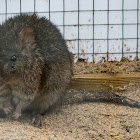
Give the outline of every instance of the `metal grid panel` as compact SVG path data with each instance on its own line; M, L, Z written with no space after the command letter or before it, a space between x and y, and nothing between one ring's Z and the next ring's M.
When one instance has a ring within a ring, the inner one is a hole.
M0 11L0 21L1 23L10 17L17 15L21 13L36 13L40 16L44 16L56 24L60 30L66 40L70 50L75 54L75 63L79 59L84 59L91 62L97 62L103 58L107 61L120 60L124 57L128 57L130 59L134 59L134 58L138 59L140 56L140 20L140 0L85 0L29 0L31 1L25 0L1 0Z

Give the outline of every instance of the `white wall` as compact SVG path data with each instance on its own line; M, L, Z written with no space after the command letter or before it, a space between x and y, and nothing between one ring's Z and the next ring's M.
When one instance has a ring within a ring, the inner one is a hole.
M107 51L114 54L108 54L108 60L110 61L115 60L119 61L122 57L122 48L123 46L124 56L132 60L136 57L137 45L137 37L140 45L140 9L138 11L138 16L137 13L137 6L140 8L140 1L138 6L137 3L139 0L124 0L124 9L125 10L122 15L122 6L123 0L85 0L79 0L79 9L80 11L78 16L78 0L64 0L65 2L63 5L63 0L50 0L50 20L56 24L67 41L70 51L76 54L75 57L75 63L78 57L77 52L85 54L79 54L79 57L91 62L94 60L96 62L100 60L104 57L107 59ZM35 0L36 2L34 5L34 0L21 0L21 9L20 6L20 0L7 0L7 7L6 4L6 0L0 0L0 23L2 23L8 18L16 15L22 12L32 12L37 11L39 16L44 16L49 19L49 0ZM122 26L122 16L125 15L123 19L125 24L126 25ZM78 18L79 16L79 23L80 25L78 29ZM140 46L138 46L138 50L140 53ZM122 35L125 38L122 42ZM78 45L78 37L79 39L79 48ZM94 17L93 14L93 7L94 9ZM62 13L64 9L66 12ZM139 23L137 26L137 19ZM110 25L108 27L108 21ZM106 40L108 36L109 40ZM108 7L110 11L108 12ZM63 28L63 24L65 25Z

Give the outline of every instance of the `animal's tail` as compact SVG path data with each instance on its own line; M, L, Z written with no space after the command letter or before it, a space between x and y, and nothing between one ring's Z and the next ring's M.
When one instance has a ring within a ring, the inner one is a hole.
M140 102L133 100L123 96L121 96L114 94L110 93L98 92L68 92L65 97L64 97L62 101L62 105L72 104L76 103L89 102L103 102L112 103L119 104L124 106L128 106L134 108L140 108Z

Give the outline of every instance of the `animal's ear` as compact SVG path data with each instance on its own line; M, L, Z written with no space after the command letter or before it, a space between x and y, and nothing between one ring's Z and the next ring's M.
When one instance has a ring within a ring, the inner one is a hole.
M34 31L32 27L26 27L28 26L24 27L23 27L19 34L19 39L22 43L26 43L31 44L35 42L34 33Z

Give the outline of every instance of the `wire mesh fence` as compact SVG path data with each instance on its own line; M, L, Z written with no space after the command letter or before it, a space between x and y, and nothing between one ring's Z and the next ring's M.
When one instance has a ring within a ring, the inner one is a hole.
M140 58L140 45L139 47L140 41L140 0L79 0L29 0L31 1L25 0L1 0L0 9L0 23L2 23L10 17L24 13L36 13L40 16L44 16L58 26L63 36L67 43L70 50L75 56L75 63L79 59L86 61L92 62L96 62L104 58L107 61L120 61L124 56L132 60L135 58L138 59Z

